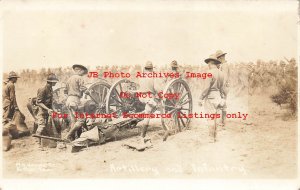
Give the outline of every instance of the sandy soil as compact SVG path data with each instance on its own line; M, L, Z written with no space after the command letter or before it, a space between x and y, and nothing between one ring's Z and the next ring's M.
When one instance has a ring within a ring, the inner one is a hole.
M208 142L208 130L203 119L192 119L191 130L186 130L170 137L166 142L162 142L162 130L160 121L151 121L152 126L148 134L152 141L153 147L142 152L134 151L123 146L123 142L136 141L138 134L138 129L133 129L125 133L120 133L115 141L109 142L103 145L89 147L77 153L70 153L70 146L66 150L54 149L49 149L40 152L33 137L27 137L13 141L11 150L3 153L3 177L8 178L64 178L113 178L118 177L127 178L132 177L141 178L145 177L158 178L165 177L206 178L296 178L297 166L297 119L283 117L287 111L272 103L266 94L242 99L231 97L228 101L228 113L239 111L250 114L247 120L232 119L227 121L227 129L218 131L218 141L213 144ZM37 88L32 86L28 88L17 88L17 95L20 109L27 117L27 126L32 127L33 120L26 109L25 105L28 98L32 96L32 92L36 92ZM202 111L195 104L195 111Z

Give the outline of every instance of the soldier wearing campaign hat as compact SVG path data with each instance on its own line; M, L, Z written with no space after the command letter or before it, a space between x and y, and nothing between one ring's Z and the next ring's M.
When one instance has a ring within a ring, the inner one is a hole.
M37 116L36 114L37 121L37 125L38 125L36 133L38 135L44 135L53 136L53 134L49 128L50 126L48 126L49 117L53 111L52 105L53 101L53 91L52 87L59 81L56 75L52 73L50 73L47 78L46 83L47 84L43 87L38 89L36 101L36 103L38 107ZM56 127L55 126L51 126L52 131L52 127Z
M39 135L43 135L49 115L53 112L52 108L53 98L53 91L52 87L59 81L55 74L52 73L48 75L46 85L43 87L38 89L36 102L38 106L37 119L38 128L36 133Z
M2 123L3 127L2 133L3 145L3 150L7 152L10 148L11 144L11 139L14 138L12 137L17 138L18 131L17 130L13 122L10 121L12 121L15 114L15 112L19 110L16 99L15 88L15 84L20 77L13 71L10 71L9 76L8 75L7 80L4 84L3 88L2 97L3 115L2 113L3 119Z
M144 67L146 71L147 70L153 70L154 66L153 68L153 63L151 61L147 61Z
M144 113L147 114L153 113L154 110L157 104L154 99L155 94L156 96L157 91L155 88L154 78L142 78L140 81L140 87L139 92L144 93L151 93L152 95L152 97L140 98L140 101L146 104ZM143 127L142 126L141 139L141 143L144 144L145 142L146 133L149 126L150 120L150 118L145 118L142 123ZM151 61L147 61L144 67L144 72L153 72L153 65Z
M226 100L229 90L230 84L230 80L229 75L230 77L230 72L229 67L225 58L225 57L227 53L224 52L220 50L216 51L216 56L221 63L220 65L220 69L223 73L224 77L224 87L223 87L225 95L224 100L225 98L224 105L222 108L222 124L221 122L222 129L225 129L225 124L227 108Z
M88 73L88 69L85 66L76 64L72 66L74 73L68 80L66 85L67 91L68 96L66 101L66 105L69 111L69 115L71 120L71 125L70 127L72 128L76 121L75 115L75 111L76 112L80 110L78 109L81 104L80 102L80 98L84 95L83 94L87 89L84 84L84 79L83 77Z
M201 94L199 105L202 106L203 104L206 112L206 113L211 114L217 114L218 109L222 107L224 103L223 99L225 95L223 90L224 84L224 76L222 72L218 69L221 63L222 62L218 59L216 54L212 54L209 58L205 59L205 61L208 65L209 69L209 72L212 73L212 78L207 78L205 82L205 86L204 90ZM216 141L216 132L217 134L216 126L217 128L216 118L212 119L208 119L209 134L210 139L208 141L212 143Z
M179 68L178 64L176 60L173 60L171 63L171 68L173 72L178 72L178 68Z
M14 114L17 109L18 111L18 107L16 99L15 90L15 85L14 85L20 77L13 71L12 70L7 78L7 81L3 89L2 99L3 103L2 102L3 108L3 125L4 125L10 121L13 117Z

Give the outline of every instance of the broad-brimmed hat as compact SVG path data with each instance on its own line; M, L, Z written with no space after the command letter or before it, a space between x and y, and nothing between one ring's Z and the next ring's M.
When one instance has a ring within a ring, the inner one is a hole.
M223 51L219 50L217 51L216 52L216 57L219 58L222 56L224 56L228 53L224 53Z
M50 74L49 74L47 78L47 82L54 82L52 83L56 82L55 83L59 81L56 75L52 73Z
M153 69L153 65L151 61L147 61L144 68L147 69Z
M6 79L17 78L21 78L13 71L12 70L9 74L8 78Z
M175 67L178 68L178 64L176 60L173 60L171 63L171 67Z
M85 66L77 64L75 64L72 66L73 70L77 67L85 71L85 74L88 73L88 70Z
M205 59L205 62L208 63L211 61L214 61L216 65L217 64L221 64L221 62L217 59L216 54L213 54L208 57L210 58Z

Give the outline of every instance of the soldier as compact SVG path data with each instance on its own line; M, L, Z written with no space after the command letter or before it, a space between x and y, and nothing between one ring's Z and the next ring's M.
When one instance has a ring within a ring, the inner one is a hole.
M9 122L10 121L11 121L14 115L15 111L19 110L16 99L15 90L15 85L14 85L20 77L14 72L13 71L9 73L8 80L7 84L4 86L3 91L2 97L3 103L3 126Z
M176 60L173 60L171 63L171 68L172 72L179 72L179 68L178 64Z
M2 144L4 152L9 150L11 146L11 142L12 138L18 138L18 132L16 126L12 121L15 114L15 112L19 110L18 107L16 99L15 90L15 85L14 85L17 81L18 78L20 78L14 71L10 72L8 77L8 81L5 82L5 86L3 87L2 98L3 104L2 102L3 110L3 117L2 126L3 124L2 137L3 141Z
M140 101L146 104L144 113L146 114L150 114L154 112L157 105L156 100L155 102L154 98L157 93L157 92L154 85L154 78L142 78L140 82L141 87L140 87L139 91L143 93L148 93L149 91L152 95L152 97L140 98ZM142 143L145 143L145 138L147 130L149 126L150 118L145 118L143 122L142 132L141 135L141 139ZM145 66L144 68L144 72L153 72L153 66L152 62L148 61L147 61Z
M217 55L212 55L207 59L205 59L205 61L208 65L209 68L209 72L212 73L212 78L209 78L205 81L206 83L204 90L201 94L199 105L201 106L204 104L205 111L209 114L217 114L218 109L222 107L224 103L224 99L223 99L225 96L223 88L224 86L224 78L223 74L218 68L221 63L216 56ZM216 132L217 134L216 126L217 128L216 118L208 120L209 134L210 137L209 142L214 143L212 142L216 142Z
M58 80L55 74L51 73L52 74L49 74L47 78L47 82L45 86L41 88L38 89L36 103L38 106L37 117L36 115L38 127L36 133L38 135L44 135L44 133L46 133L48 123L49 115L51 115L53 111L52 109L53 97L53 91L52 87L58 82Z
M83 91L84 93L87 89L84 85L84 80L83 76L87 74L88 73L88 69L85 67L81 65L73 65L72 67L75 73L74 75L73 75L68 79L66 89L67 87L67 92L68 96L66 102L66 106L68 107L70 119L71 119L71 128L72 128L76 121L75 114L75 112L79 111L80 101L80 99L83 95ZM71 140L71 138L70 136L66 136L67 139Z
M90 126L94 121L96 119L92 118L87 118L83 117L85 118L78 118L74 124L73 126L68 133L65 138L65 140L69 141L69 142L73 140L72 138L75 134L75 132L83 128L87 129L85 130L89 130L91 129ZM97 106L95 102L91 100L87 100L89 101L85 102L83 106L78 107L78 111L80 111L89 114L95 113L97 109Z
M230 70L227 61L225 59L225 55L228 53L224 53L220 50L219 49L216 53L216 55L217 59L222 63L218 66L220 66L220 70L223 72L224 78L224 85L223 89L225 94L224 100L225 98L224 105L221 109L222 109L222 120L221 125L223 130L225 130L225 122L226 118L227 106L226 101L229 90L230 82L229 78L230 74Z

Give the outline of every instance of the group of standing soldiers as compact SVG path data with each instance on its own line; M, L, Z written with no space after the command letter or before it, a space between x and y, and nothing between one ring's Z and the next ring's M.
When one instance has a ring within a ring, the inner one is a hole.
M68 109L69 113L70 123L70 129L67 135L63 138L70 141L73 140L72 137L76 131L76 130L80 128L82 124L81 119L76 120L75 116L75 112L81 111L81 104L80 99L83 95L83 94L87 89L84 84L84 80L83 76L88 73L88 69L81 65L73 65L74 74L68 79L66 89L67 87L67 94L68 96L66 101L66 105ZM47 83L45 87L39 89L37 95L37 103L39 111L38 110L37 121L38 127L35 135L52 135L47 132L47 123L49 120L49 116L53 113L52 102L53 104L53 92L52 88L58 81L58 80L55 74L50 74L47 79ZM55 126L51 127L55 130Z
M230 84L229 75L230 77L230 71L229 67L225 58L226 53L223 53L220 49L214 54L213 54L208 58L204 60L208 65L210 74L212 72L212 78L208 78L206 82L204 90L201 94L199 105L201 106L204 105L206 113L213 114L217 114L218 110L222 110L222 121L220 125L225 130L226 111L227 107L226 101L229 90ZM153 78L144 78L140 83L140 87L139 92L143 92L145 93L149 92L155 97L158 91ZM153 98L141 98L140 101L146 104L144 113L148 114L153 113L157 109L162 109L158 102ZM209 142L213 143L216 142L217 126L217 119L212 119L214 120L208 119L209 135ZM150 118L146 118L143 122L142 128L141 139L141 143L147 142L146 133L149 126ZM175 60L171 62L171 72L180 72L178 63ZM152 62L148 61L144 68L144 72L153 72L153 66Z
M36 100L33 104L37 105L37 109L34 115L37 128L34 132L37 135L46 135L50 136L52 130L48 130L50 125L53 130L55 127L51 125L55 122L49 123L49 121L53 121L51 115L53 112L53 91L52 87L59 81L56 75L52 73L50 73L47 78L47 81L44 87L38 89L37 94ZM69 111L71 120L71 125L75 126L75 127L72 127L68 134L65 138L70 140L70 137L74 131L73 129L76 128L74 113L80 109L80 99L86 89L84 85L84 80L82 76L87 74L88 72L87 68L81 65L73 65L74 75L70 77L67 83L67 87L68 97L66 103L66 105ZM3 126L5 126L10 122L12 122L14 116L19 109L17 104L15 90L15 84L20 77L13 71L9 73L8 80L3 88ZM10 142L12 138L12 130L4 128L3 132L4 142L6 145L4 150L7 151L10 146ZM40 147L42 150L41 144L41 140L39 140Z

